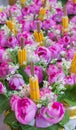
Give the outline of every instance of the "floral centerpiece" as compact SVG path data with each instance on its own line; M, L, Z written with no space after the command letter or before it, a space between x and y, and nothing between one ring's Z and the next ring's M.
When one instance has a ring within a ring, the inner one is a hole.
M73 121L68 121L71 119L75 119L76 105L76 68L75 70L76 62L76 32L75 23L70 18L68 21L68 16L66 12L67 8L63 8L61 3L54 0L42 0L37 1L37 0L30 1L20 0L22 1L17 1L18 3L3 9L0 13L0 21L1 25L0 36L0 115L5 111L5 116L4 123L10 126L11 130L23 130L27 129L28 130L32 129L36 130L38 129L57 130L60 128L67 130L67 126L69 130L69 125ZM72 129L76 129L75 122Z

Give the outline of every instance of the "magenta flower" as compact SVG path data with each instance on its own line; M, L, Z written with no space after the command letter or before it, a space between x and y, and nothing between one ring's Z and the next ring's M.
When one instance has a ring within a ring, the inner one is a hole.
M13 75L9 81L9 87L14 90L18 90L22 88L24 84L24 81L21 75L20 74L16 74L14 75Z
M44 21L43 24L43 29L47 30L51 28L51 27L55 25L55 21L51 19L48 19Z
M5 24L5 23L7 19L7 17L5 12L0 12L0 24Z
M60 56L60 53L63 48L62 49L62 45L58 44L54 44L56 45L50 46L48 48L51 54L51 58L57 58L57 60Z
M74 85L74 78L71 74L71 76L67 76L64 80L65 80L65 84L68 85Z
M39 83L41 83L43 80L43 75L42 68L39 66L34 66L34 74L38 76ZM26 74L29 76L31 75L30 68L30 66L27 66L25 69Z
M14 36L10 36L8 39L8 42L7 47L11 47L14 48L18 45L18 41L17 40Z
M20 123L25 125L30 123L34 118L37 110L37 108L34 102L28 98L26 97L25 97L21 99L20 97L16 96L15 96L11 98L10 102L11 106L15 112L16 119L20 122Z
M0 81L0 94L6 93L5 92L6 90L2 83Z
M51 53L48 48L40 46L41 47L38 47L37 51L36 49L36 54L42 59L43 59L48 62L51 60Z
M36 120L36 127L41 128L45 128L52 125L57 123L62 120L64 116L65 110L63 106L64 105L58 102L55 102L52 104L53 105L48 108L49 107L43 107L40 109L40 113L37 115Z
M60 81L60 77L61 79L63 76L63 79L65 75L64 74L62 70L57 68L58 67L54 65L50 65L48 69L47 68L48 80L50 84L51 84L55 82Z
M7 39L6 35L5 34L4 30L1 30L0 33L0 46L2 47L6 47Z
M2 48L0 48L0 63L4 62L6 59L5 54L5 50Z
M66 45L70 44L71 39L69 35L65 35L62 39L63 40L63 44Z
M8 42L7 47L10 47L15 48L16 45L18 45L18 41L17 40L14 36L10 36L8 39Z
M6 76L9 72L8 71L8 66L9 68L8 63L4 62L0 64L0 78L2 78Z

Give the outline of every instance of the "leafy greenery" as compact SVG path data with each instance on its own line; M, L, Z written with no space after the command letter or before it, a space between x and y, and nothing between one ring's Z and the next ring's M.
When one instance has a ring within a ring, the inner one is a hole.
M1 95L0 93L0 114L1 114L6 110L9 108L9 102L8 98L4 95Z
M59 102L65 101L68 105L69 103L69 106L76 106L76 85L72 86L68 85L70 86L66 86L66 88L65 93L61 94L59 94L58 99Z
M66 111L62 121L58 124L63 127L64 127L64 126L69 120L69 115L68 111Z
M18 72L22 75L25 82L27 85L29 83L29 79L27 75L24 71L24 68L19 68Z
M63 3L61 4L64 5L66 4L68 0L57 0Z
M6 112L5 119L4 118L4 123L8 125L12 128L17 130L18 129L19 130L20 126L15 117L15 116L14 112L10 111L11 112Z
M38 128L31 126L25 125L21 125L22 130L58 130L58 125L54 125L47 128Z

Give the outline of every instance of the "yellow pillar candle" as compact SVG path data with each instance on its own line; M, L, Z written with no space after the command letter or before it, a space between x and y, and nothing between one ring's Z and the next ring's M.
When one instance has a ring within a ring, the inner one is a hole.
M76 0L72 0L73 3L76 3Z
M29 78L30 90L30 97L33 101L37 103L39 101L40 97L39 85L38 81L38 77L34 75L34 63L32 61L30 67L31 73L31 77Z
M13 24L11 20L8 20L7 19L6 24L12 33L13 28Z
M20 0L21 5L22 4L25 4L26 0Z
M32 75L29 80L30 86L30 97L34 102L38 102L40 98L39 86L38 82L38 78L35 76L33 77Z
M62 24L63 28L68 28L68 27L69 23L68 25L69 21L68 16L63 16L62 19Z
M46 8L44 7L43 6L40 10L39 14L39 18L42 22L43 21L46 14Z
M43 33L40 28L40 24L41 23L37 22L37 30L34 31L34 35L36 42L39 42L41 46L42 44L43 46L44 37Z
M76 74L76 54L75 52L71 65L70 72L71 72Z
M27 57L27 53L26 48L25 50L23 43L24 45L24 39L22 37L21 41L21 45L22 43L21 49L18 50L18 61L20 65L21 66L26 65Z

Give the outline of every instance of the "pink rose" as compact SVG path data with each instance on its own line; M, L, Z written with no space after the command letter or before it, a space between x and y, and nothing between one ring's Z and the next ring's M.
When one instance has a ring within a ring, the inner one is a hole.
M48 62L51 60L51 53L48 48L44 47L41 47L41 46L36 50L36 54L42 59L43 59Z
M6 90L2 83L0 81L0 94L6 93L5 92Z
M34 74L38 76L39 83L40 82L44 81L43 80L43 76L42 69L40 66L34 66ZM30 66L27 66L25 69L26 74L29 76L31 75L30 70Z
M61 80L63 76L64 79L65 76L62 70L62 69L59 68L58 70L57 66L53 65L50 65L48 69L47 68L48 80L50 84L51 84L55 82L60 82L60 78Z
M37 115L36 120L36 127L41 128L45 128L52 125L57 123L61 121L64 116L65 110L62 104L58 102L55 102L52 104L53 105L48 108L49 107L43 107L40 109L40 113Z
M74 85L74 77L72 76L67 76L65 79L65 84L68 85Z
M4 62L6 59L5 54L5 50L2 48L0 48L0 63Z
M21 98L15 96L14 98L13 96L10 102L11 102L11 106L12 108L12 104L15 112L16 119L20 122L20 123L25 125L30 123L34 118L37 110L37 108L34 102L28 98L27 97Z
M16 74L14 75L13 75L9 81L9 87L14 90L18 90L22 88L24 84L24 82L23 78L20 74Z
M18 45L18 41L17 40L14 36L10 36L8 39L8 42L7 47L10 47L15 48L16 45Z
M8 70L8 63L4 62L0 64L0 78L4 77L9 73Z
M4 30L1 30L0 33L0 46L2 47L6 47L7 40L7 36L5 34Z

